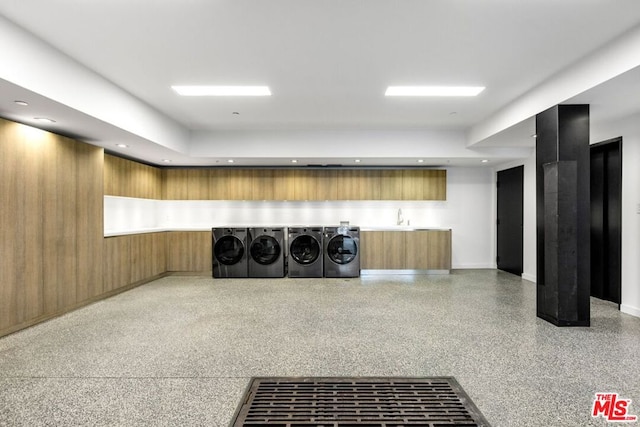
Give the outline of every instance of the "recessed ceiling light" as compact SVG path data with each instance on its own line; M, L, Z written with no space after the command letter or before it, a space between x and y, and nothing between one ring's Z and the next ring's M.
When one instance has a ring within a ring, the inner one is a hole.
M234 163L234 160L232 159L228 159L227 162L230 163Z
M34 120L37 120L42 122L51 123L56 123L56 121L52 119L44 117L34 117Z
M117 147L124 148L128 148L129 146L125 144L116 144Z
M293 159L292 158L291 163L296 163L299 161L295 159Z
M418 159L417 161L418 163L422 163L425 161L422 159Z
M167 163L171 163L172 161L169 159L162 159L163 162Z
M355 159L354 161L355 163L359 163L362 161L359 159Z
M537 134L532 134L531 137L533 138L537 138Z
M385 96L430 96L437 97L460 96L476 96L486 88L482 87L452 86L389 86L385 92Z
M486 159L484 159L480 162L484 163L488 163L490 161Z
M232 115L238 115L241 113L237 112L233 111L235 112L232 112Z
M174 91L180 95L185 96L270 96L271 94L269 87L265 86L170 86Z
M29 104L25 101L19 100L15 100L14 103L21 106L28 106Z

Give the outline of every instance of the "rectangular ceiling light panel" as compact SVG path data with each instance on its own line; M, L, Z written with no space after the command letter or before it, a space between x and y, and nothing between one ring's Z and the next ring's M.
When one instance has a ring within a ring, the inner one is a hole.
M482 87L456 86L389 86L385 92L385 96L404 96L445 97L449 96L453 97L464 96L476 96L486 88Z
M182 96L270 96L271 94L269 87L265 86L171 86L175 92Z

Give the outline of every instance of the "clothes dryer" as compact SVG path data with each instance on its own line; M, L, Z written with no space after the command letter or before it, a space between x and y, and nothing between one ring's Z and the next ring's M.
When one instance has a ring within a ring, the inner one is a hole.
M282 227L255 227L249 229L249 252L248 265L249 277L285 277L285 260L284 249L285 229Z
M360 256L359 239L360 231L359 227L324 227L324 277L356 277L360 276Z
M248 232L247 228L212 228L212 253L213 257L212 270L212 274L214 278L244 278L248 277L248 273L247 236Z
M290 227L288 230L288 245L289 249L288 266L288 273L289 277L323 277L323 258L322 254L323 246L323 227L319 226L312 226L308 227Z

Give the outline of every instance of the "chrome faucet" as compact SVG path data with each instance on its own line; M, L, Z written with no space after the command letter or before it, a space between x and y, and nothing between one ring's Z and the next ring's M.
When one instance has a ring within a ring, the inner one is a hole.
M403 209L399 208L397 214L397 225L402 225L404 222L403 213L402 215L402 210Z

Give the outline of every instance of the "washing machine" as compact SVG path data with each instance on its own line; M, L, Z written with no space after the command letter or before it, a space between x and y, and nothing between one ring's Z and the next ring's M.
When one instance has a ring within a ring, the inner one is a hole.
M289 249L288 260L288 277L323 277L323 258L322 254L323 246L323 227L319 226L312 226L308 227L289 227L288 232L288 245Z
M248 265L247 242L248 228L212 228L212 253L213 257L212 274L214 278L244 278L248 277Z
M323 249L324 255L324 277L356 277L360 276L360 263L359 238L360 232L359 227L340 226L342 227L324 227L324 245Z
M249 250L248 267L249 277L265 278L285 276L285 260L284 249L285 229L281 227L255 227L249 229Z

